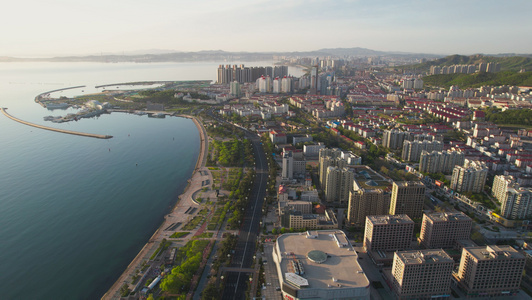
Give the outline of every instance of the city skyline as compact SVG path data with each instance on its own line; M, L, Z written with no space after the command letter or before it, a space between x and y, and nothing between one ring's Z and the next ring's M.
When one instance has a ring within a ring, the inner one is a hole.
M513 1L511 5L481 1L458 2L454 0L442 2L430 1L405 1L401 2L383 1L376 3L365 1L292 1L282 2L260 1L215 1L207 0L192 3L161 1L155 4L138 1L122 1L104 2L100 0L73 3L57 0L42 2L30 0L25 2L10 3L9 12L0 22L8 31L3 32L0 56L44 57L49 56L129 53L139 51L146 53L153 49L162 49L168 52L214 50L256 52L311 51L324 48L345 48L358 47L381 51L395 51L415 53L447 54L504 53L532 53L532 42L525 38L532 23L526 14L532 7L532 3L524 0Z

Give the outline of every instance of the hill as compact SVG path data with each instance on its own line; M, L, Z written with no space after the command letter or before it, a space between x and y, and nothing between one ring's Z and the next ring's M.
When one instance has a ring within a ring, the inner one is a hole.
M475 88L487 85L494 86L505 85L528 86L532 86L532 72L526 72L520 73L512 71L502 71L504 72L490 73L481 72L483 73L465 74L446 74L426 76L423 79L425 86L443 87L447 88L453 85L455 85L461 88Z
M480 63L487 63L491 62L495 63L499 63L501 67L501 71L509 70L514 71L518 71L522 69L532 70L532 59L529 55L515 56L506 56L502 57L488 56L479 54L468 56L458 55L453 55L438 59L418 64L406 66L403 66L402 69L409 70L415 69L415 70L428 72L431 66L448 66L460 64L472 64L477 65Z

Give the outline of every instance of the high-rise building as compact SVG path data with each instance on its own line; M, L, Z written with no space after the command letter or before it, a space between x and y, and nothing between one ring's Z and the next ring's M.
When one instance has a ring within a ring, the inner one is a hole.
M368 251L393 251L410 249L413 236L414 226L414 222L406 215L375 215L366 217L364 240L364 248Z
M450 188L458 192L466 192L479 193L483 191L484 187L487 177L488 172L488 168L484 165L475 161L470 161L466 160L464 166L456 166L453 170Z
M316 94L318 89L318 79L319 81L318 74L318 66L314 66L311 68L310 75L310 93L312 94Z
M414 88L414 79L412 78L405 78L404 80L403 78L402 84L402 88L405 89L410 89Z
M354 177L354 171L349 168L342 168L331 166L327 170L327 174L325 190L325 196L327 201L332 202L340 202L340 204L345 205L349 202L349 193L352 189Z
M230 85L230 93L232 96L239 97L241 96L241 90L240 83L237 81L232 81Z
M492 193L495 198L501 202L501 215L506 218L511 219L527 219L532 218L532 188L522 187L516 181L513 176L495 175L492 189Z
M217 71L217 83L221 84L225 84L229 83L233 81L233 74L232 69L230 65L225 66L223 65L219 65L219 67Z
M405 140L405 136L409 133L393 129L391 130L386 130L383 132L382 145L385 147L392 149L402 149L404 140Z
M337 148L325 148L319 150L319 179L322 189L326 188L327 169L331 166L335 166L341 168L343 168L348 165L357 165L361 164L361 157L355 155L351 152L341 150Z
M273 69L273 76L271 77L277 77L282 78L288 75L288 66L275 66Z
M463 249L458 272L454 276L459 285L466 293L468 297L483 297L506 296L514 294L518 292L525 263L525 257L516 250L509 246L494 246L472 247L467 247Z
M294 162L293 155L292 151L288 151L283 153L282 162L282 178L285 179L290 179L290 180L294 178L293 173L294 175Z
M450 297L452 274L454 264L453 260L445 251L441 250L426 250L400 251L395 253L391 273L391 278L393 289L398 299L429 299Z
M411 219L421 218L422 216L425 197L425 188L424 184L420 182L409 181L407 182L394 182L392 186L392 191L390 209L389 213L392 215L401 214L407 214Z
M428 249L445 248L452 248L458 240L469 240L472 226L472 219L463 213L461 212L446 212L444 213L440 213L424 214L421 228L420 239L421 243Z
M262 77L258 79L258 88L260 93L270 93L271 91L272 85L272 81L270 77L268 76L262 76Z
M419 169L420 172L435 173L442 173L447 174L451 173L456 165L463 166L465 159L465 155L463 152L453 151L445 150L447 151L434 151L430 152L423 149L420 156L419 164L420 162Z
M366 221L366 217L372 215L388 215L390 203L390 193L380 189L363 189L351 190L350 193L348 208L348 222L353 225L363 226Z
M275 94L277 94L281 92L281 80L277 77L273 80L272 87L272 92Z
M421 153L423 150L431 152L434 151L439 151L443 150L443 143L439 141L435 140L435 141L424 140L422 141L416 140L414 141L404 141L403 145L402 154L402 159L405 161L413 161L418 162L420 159Z
M413 82L413 88L416 89L423 89L424 84L422 79L418 78L415 78Z
M281 81L281 92L284 93L291 93L292 91L292 78L290 77L284 76L282 80Z

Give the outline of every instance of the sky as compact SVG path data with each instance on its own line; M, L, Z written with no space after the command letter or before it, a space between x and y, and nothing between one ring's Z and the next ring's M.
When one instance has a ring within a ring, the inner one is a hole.
M0 16L0 56L39 57L70 55L128 54L135 51L152 52L156 49L168 52L214 50L256 52L309 51L325 48L343 48L360 47L374 50L440 54L463 54L532 53L532 40L530 36L532 25L532 0L495 1L491 0L406 0L402 1L374 0L200 0L191 1L171 0L17 0L3 6Z

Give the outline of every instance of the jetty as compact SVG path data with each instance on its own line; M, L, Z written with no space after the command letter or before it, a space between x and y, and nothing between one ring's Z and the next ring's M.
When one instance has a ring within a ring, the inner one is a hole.
M31 123L14 117L9 114L6 110L7 108L2 107L1 110L4 115L9 118L17 122L30 126L46 130L52 131L69 134L88 137L103 139L109 139L113 137L114 136L86 133L73 131L62 129L54 128L42 125Z

